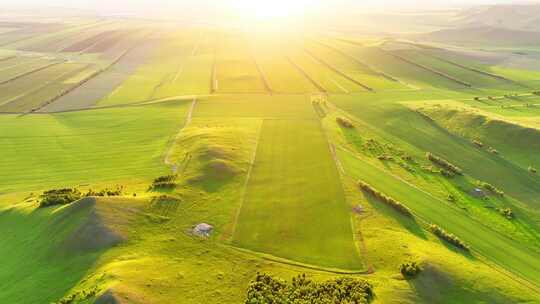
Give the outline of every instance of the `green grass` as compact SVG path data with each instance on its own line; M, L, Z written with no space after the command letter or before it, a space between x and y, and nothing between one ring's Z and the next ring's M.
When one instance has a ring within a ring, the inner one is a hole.
M479 222L470 220L466 214L453 208L448 207L446 202L438 199L424 191L414 187L386 173L382 170L364 161L358 159L340 150L339 155L347 169L348 173L354 177L369 183L389 195L401 201L408 207L421 219L427 223L436 223L448 231L456 235L467 243L476 251L509 270L519 274L535 284L540 283L540 269L535 262L539 259L540 255L517 242L494 231Z
M349 57L346 56L338 51L340 49L332 49L327 46L319 44L315 42L311 42L306 45L308 49L316 54L319 58L323 58L330 64L346 75L367 86L377 91L382 90L391 90L406 89L406 87L398 82L390 80L379 75L365 66L359 64Z
M162 160L169 140L175 134L185 118L189 102L171 102L170 103L102 110L94 110L48 115L0 115L1 124L5 132L0 137L1 145L12 148L0 151L0 192L28 190L52 186L63 186L111 180L135 180L145 177L152 177L168 171Z
M338 173L319 123L315 120L264 120L261 131L255 162L248 182L244 200L239 216L234 236L234 244L246 248L302 262L323 266L350 269L362 269L362 263L354 244L350 218L350 208L345 200ZM297 145L301 140L303 145Z

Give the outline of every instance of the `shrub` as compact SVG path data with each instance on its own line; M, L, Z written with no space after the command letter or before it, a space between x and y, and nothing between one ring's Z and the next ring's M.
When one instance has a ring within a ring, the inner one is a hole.
M305 274L293 278L291 283L278 279L266 274L260 274L249 284L245 304L279 304L283 303L292 304L319 304L336 303L359 304L367 304L373 298L373 288L371 284L365 280L346 277L338 278L319 283L306 278Z
M354 126L352 122L346 118L342 117L338 117L337 116L336 121L340 126L347 128L354 128Z
M488 152L492 153L493 154L499 154L498 150L496 150L496 149L492 147L488 147Z
M494 194L501 196L501 197L504 196L504 192L501 190L490 184L486 182L484 182L478 181L477 183L479 187L481 187L489 191Z
M509 220L514 218L514 215L512 209L508 208L499 208L498 210L500 214L504 216L505 218L509 219Z
M440 170L441 175L445 176L446 177L451 178L455 176L455 174L453 172L443 169Z
M442 239L448 242L461 249L468 251L470 250L470 247L456 236L452 234L447 232L436 224L431 224L430 226L430 230L437 236Z
M409 261L411 262L406 262L401 264L400 267L400 271L402 275L406 278L413 278L418 275L421 271L420 265L413 261Z
M157 190L171 189L176 187L176 183L175 181L177 177L177 175L164 175L166 176L161 176L154 179L150 187L149 188L150 191Z
M382 161L387 161L385 160L389 161L393 160L393 157L389 155L385 154L384 154L377 156L377 160L378 159Z
M69 204L80 199L82 196L81 192L76 188L63 188L61 189L54 189L43 192L40 197L41 199L39 203L39 207L46 207L56 205L64 205Z
M427 159L434 163L435 164L449 171L458 175L463 175L463 174L462 170L458 167L452 164L446 160L440 157L436 156L429 152L427 152L426 155Z
M108 196L118 196L122 195L124 188L124 186L118 186L114 189L106 188L101 190L95 191L91 189L90 189L83 195L87 197L92 196L97 196L101 197Z
M400 202L378 191L370 185L362 181L359 181L358 184L361 189L362 190L370 194L379 200L385 203L404 215L411 217L413 216L412 213L409 208L404 205Z
M533 173L537 173L537 169L531 166L529 166L528 169L529 172Z
M484 145L481 141L477 140L473 140L472 143L476 146L480 148L483 148L484 146Z

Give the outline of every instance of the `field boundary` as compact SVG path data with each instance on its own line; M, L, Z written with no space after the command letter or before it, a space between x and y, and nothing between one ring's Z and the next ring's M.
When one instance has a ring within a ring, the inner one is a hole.
M375 68L370 65L367 64L356 57L338 48L316 40L312 40L315 42L338 53L351 60L373 73L389 80L392 81L400 83L400 80L390 75Z
M393 57L403 61L407 63L430 72L457 83L467 87L472 88L473 86L469 83L458 79L452 76L445 73L424 65L422 64L417 63L405 57L383 49L382 48L378 48L380 51Z
M436 59L441 61L458 67L466 70L478 73L482 75L505 81L511 83L521 86L525 88L529 88L529 87L511 79L492 73L491 73L474 68L468 67L459 63L445 59L435 55L427 54L429 56Z
M170 160L171 156L174 151L175 144L184 129L191 123L192 119L192 114L196 104L197 98L195 97L192 102L189 110L188 111L184 124L181 126L179 130L169 144L169 148L167 150L164 160L164 164L165 164L172 167L173 174L176 174L178 170L178 166Z
M252 250L232 245L220 244L222 246L247 254L269 261L291 266L312 270L317 271L336 274L351 275L368 275L372 273L367 270L355 270L335 268L321 266L299 262L292 260L279 257L273 255Z
M240 205L237 209L234 217L233 222L231 229L230 241L233 241L241 211L243 208L245 201L247 190L251 175L256 159L259 144L261 136L261 132L265 119L261 119L261 122L257 131L257 137L254 149L251 160L246 177L242 187L242 192L240 200Z
M254 54L252 49L250 49L250 56L259 74L261 81L262 82L264 86L266 91L271 95L273 94L273 90L271 87L267 77L261 66L257 60Z
M304 52L306 53L315 60L324 66L343 77L352 82L360 86L366 90L374 93L374 89L362 83L341 71L327 62L317 56L310 51L306 48L304 48Z
M291 57L286 56L286 57L290 64L294 66L304 77L322 93L327 93L327 90L320 84L314 79L299 65L290 58Z
M20 99L35 93L43 89L49 85L50 84L62 78L67 75L72 75L81 71L85 69L87 67L85 66L86 67L82 68L72 71L67 71L58 75L54 78L49 80L44 83L40 84L40 85L29 90L20 95L14 97L6 101L1 103L0 107L4 107L16 102ZM39 109L41 105L36 109L30 109L30 111L26 111L16 112L20 114L24 114Z
M62 61L53 62L48 64L26 72L16 75L13 77L4 81L0 82L0 86L17 80L24 77L41 71L53 66L68 62L66 61L68 60L60 60Z

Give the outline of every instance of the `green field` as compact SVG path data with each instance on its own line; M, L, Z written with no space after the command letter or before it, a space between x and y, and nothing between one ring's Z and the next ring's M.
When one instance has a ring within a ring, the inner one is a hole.
M339 182L339 176L318 121L309 120L265 120L262 126L254 164L248 181L244 200L234 235L234 243L247 248L302 262L330 267L349 269L361 269L362 265L353 241L350 219L350 211ZM294 147L297 141L303 141L302 147Z
M0 167L1 192L41 189L45 187L91 183L106 181L136 180L166 172L167 167L163 163L162 157L172 134L181 126L189 106L188 102L169 102L171 103L113 109L85 111L50 115L36 115L20 117L16 115L4 115L0 117L4 132L0 138L2 145L13 147L4 151Z
M256 274L269 274L284 282L302 274L317 282L342 278L369 281L375 294L362 304L540 303L540 92L540 47L513 45L510 40L539 31L531 24L526 33L518 30L524 20L514 20L512 29L485 30L481 43L456 45L430 31L457 29L468 35L468 20L491 22L514 14L514 10L483 20L480 14L494 14L492 10L478 10L472 17L462 10L381 13L344 16L310 17L306 16L261 16L211 15L208 11L184 10L181 16L162 19L148 10L142 19L128 14L95 15L89 11L54 8L44 12L32 10L0 13L0 229L6 235L0 239L0 303L42 304L271 303L268 299L253 300ZM341 287L332 295L347 297L350 290ZM306 295L314 285L298 289L294 296ZM497 35L506 35L505 47L494 42ZM278 303L298 304L288 295ZM326 303L358 303L349 299L335 300ZM446 232L437 232L430 224L436 224ZM210 225L208 233L194 229ZM300 286L304 279L295 279L292 286Z

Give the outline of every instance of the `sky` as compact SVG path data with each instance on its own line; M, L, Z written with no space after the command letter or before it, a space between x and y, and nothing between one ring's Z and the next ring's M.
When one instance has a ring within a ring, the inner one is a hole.
M58 7L88 9L104 14L111 13L157 14L161 12L174 13L186 12L223 11L229 10L243 13L258 12L263 14L268 11L273 14L281 12L286 13L297 13L314 10L342 9L346 10L352 7L359 9L426 9L456 7L467 5L498 4L513 4L523 2L540 2L535 0L269 0L146 0L0 0L3 7L24 7L28 8L51 7Z

